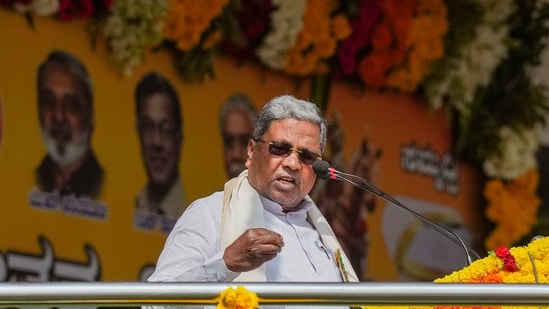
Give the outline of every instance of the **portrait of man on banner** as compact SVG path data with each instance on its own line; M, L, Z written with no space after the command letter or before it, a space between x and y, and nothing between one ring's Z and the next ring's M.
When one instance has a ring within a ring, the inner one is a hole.
M247 146L248 142L252 136L255 119L257 116L257 110L249 97L242 93L233 93L222 105L219 112L219 127L223 144L223 152L225 172L227 179L237 177L242 171L246 169L245 164L247 157Z
M177 92L168 79L156 72L149 72L141 78L135 89L136 121L141 153L147 176L147 183L135 200L134 224L137 229L144 230L153 230L159 225L162 232L168 233L186 207L184 187L179 172L179 166L182 147L184 137L182 127L181 105Z
M55 50L39 65L37 76L38 115L41 135L47 151L46 155L35 171L36 183L41 191L54 193L63 196L67 195L95 199L100 195L103 183L104 171L91 146L91 139L94 125L92 81L84 64L72 54L61 50Z

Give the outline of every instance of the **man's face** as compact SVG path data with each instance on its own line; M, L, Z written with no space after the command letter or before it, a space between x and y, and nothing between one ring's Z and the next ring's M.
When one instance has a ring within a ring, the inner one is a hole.
M173 111L171 99L168 95L161 93L156 93L144 99L141 103L141 109L138 118L138 127L140 139L142 155L150 184L156 186L169 186L177 176L178 172L178 166L182 141L182 137L173 116Z
M223 125L222 136L223 140L224 160L226 173L229 179L236 177L245 169L245 165L247 158L247 147L248 141L251 137L253 132L252 121L248 113L240 110L232 110L227 113Z
M282 205L283 211L290 211L299 206L303 199L311 190L316 180L316 176L311 165L307 165L301 162L297 153L293 151L287 156L277 156L269 152L269 144L261 142L249 141L248 146L248 159L245 165L249 168L248 175L250 183L261 195ZM320 130L318 126L307 121L291 119L272 121L268 131L260 138L265 141L274 141L286 143L297 149L305 149L320 155Z
M59 164L64 166L78 160L88 149L92 125L91 102L87 102L83 87L73 75L63 67L57 64L50 64L46 68L39 84L38 95L39 117L43 138L49 153L54 160Z

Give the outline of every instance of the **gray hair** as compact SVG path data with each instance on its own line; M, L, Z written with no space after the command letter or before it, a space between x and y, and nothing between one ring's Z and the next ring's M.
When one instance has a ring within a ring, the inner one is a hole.
M253 135L253 139L259 139L269 128L270 124L274 121L290 118L298 120L304 120L318 125L320 130L320 143L321 151L323 152L325 148L327 140L327 122L319 108L314 103L296 98L290 95L284 95L273 98L267 103L259 114L256 123Z
M85 66L75 55L63 50L53 50L42 63L38 67L37 81L38 89L40 89L41 82L46 69L49 64L56 64L64 67L78 82L82 87L84 91L84 95L87 101L90 114L93 112L93 97L92 82L89 74Z
M223 133L224 127L224 120L229 111L237 110L238 111L243 111L247 113L252 123L252 127L255 126L255 121L258 113L256 108L249 97L242 93L235 93L229 97L221 107L219 114L219 128L222 134Z

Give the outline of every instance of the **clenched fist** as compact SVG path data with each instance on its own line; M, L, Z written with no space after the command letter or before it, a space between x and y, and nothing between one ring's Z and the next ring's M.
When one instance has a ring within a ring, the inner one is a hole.
M284 245L283 240L281 235L275 232L262 228L252 228L247 230L225 249L223 257L225 263L228 269L235 272L243 272L252 270L275 257L281 250Z

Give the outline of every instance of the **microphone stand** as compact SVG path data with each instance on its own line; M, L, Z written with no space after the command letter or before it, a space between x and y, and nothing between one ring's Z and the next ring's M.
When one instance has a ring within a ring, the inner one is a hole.
M426 218L414 211L397 200L374 186L361 177L355 175L344 173L330 167L325 175L321 175L318 173L321 178L329 178L347 182L363 190L371 193L378 197L383 199L405 210L429 226L433 228L450 240L463 248L466 255L466 266L468 266L474 261L471 255L471 251L475 255L475 259L480 259L480 256L472 249L468 248L460 236L455 232L442 226L437 223Z

